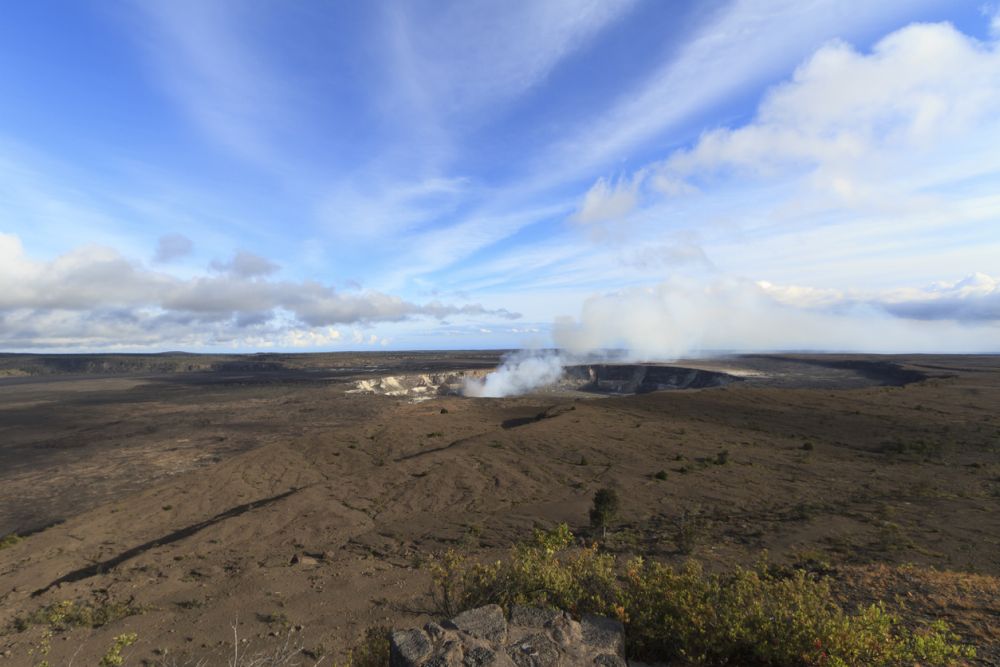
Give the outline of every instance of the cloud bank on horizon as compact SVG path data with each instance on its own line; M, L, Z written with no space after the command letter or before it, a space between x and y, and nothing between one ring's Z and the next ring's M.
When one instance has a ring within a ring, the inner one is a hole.
M666 3L649 0L520 2L255 5L189 1L96 8L67 3L59 26L42 7L16 6L0 29L0 198L0 350L303 350L561 347L573 354L622 347L638 358L674 357L720 350L812 350L1000 352L1000 34L1000 5L938 0L867 2L742 0Z

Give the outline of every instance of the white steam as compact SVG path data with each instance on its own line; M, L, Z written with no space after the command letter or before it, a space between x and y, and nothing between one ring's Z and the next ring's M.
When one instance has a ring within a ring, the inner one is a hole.
M795 350L888 353L995 352L1000 338L1000 319L988 312L997 303L992 291L984 295L938 289L932 293L892 295L859 295L785 287L734 279L721 279L708 284L674 279L649 288L634 288L592 297L584 303L579 319L559 318L552 331L555 344L571 356L623 348L630 360L664 361L725 351L766 352Z
M497 369L483 378L467 378L463 384L462 394L471 397L502 397L521 394L556 382L562 377L564 362L562 356L555 352L543 351L520 351L508 355Z

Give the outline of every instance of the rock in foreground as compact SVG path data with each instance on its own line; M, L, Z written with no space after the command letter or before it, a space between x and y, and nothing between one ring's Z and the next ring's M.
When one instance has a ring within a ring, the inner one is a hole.
M570 667L592 665L603 667L625 667L623 626L617 620L586 614L579 623L563 611L515 606L508 621L498 605L488 605L465 612L442 624L430 623L422 629L396 631L391 634L391 667Z

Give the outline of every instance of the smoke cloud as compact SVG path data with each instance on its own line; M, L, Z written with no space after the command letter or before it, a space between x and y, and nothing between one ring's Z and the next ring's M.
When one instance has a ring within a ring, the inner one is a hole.
M462 395L473 397L489 397L494 398L522 394L541 387L555 383L561 378L565 361L560 354L550 351L519 351L506 356L500 366L484 378L467 378L463 385Z
M922 289L905 288L876 293L777 285L734 278L721 278L709 283L675 278L651 287L629 289L593 296L585 301L578 318L558 317L552 331L557 351L521 351L508 356L495 371L482 380L467 380L463 394L475 397L502 397L525 393L560 380L565 365L609 357L613 350L616 361L667 361L728 353L799 351L877 353L995 353L1000 350L1000 280L985 274L974 274L959 281L935 284Z
M552 331L556 345L573 356L610 349L625 349L632 360L668 360L721 352L814 351L839 351L885 353L996 352L1000 338L1000 319L977 319L966 315L986 313L996 303L993 289L974 292L962 291L966 281L956 282L953 288L883 294L856 294L780 286L737 279L726 279L707 284L678 280L666 281L654 287L628 290L591 297L584 304L579 318L559 318ZM920 306L919 313L905 311Z

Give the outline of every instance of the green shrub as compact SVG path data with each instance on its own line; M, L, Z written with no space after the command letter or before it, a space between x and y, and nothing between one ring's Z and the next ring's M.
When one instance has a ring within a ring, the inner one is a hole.
M471 562L451 551L435 563L432 570L437 602L447 601L439 610L446 615L487 603L556 606L577 615L589 612L618 618L625 623L629 657L651 661L679 661L694 665L752 664L773 666L880 667L918 663L924 666L949 665L974 654L940 621L911 630L879 603L848 613L835 600L828 581L801 570L781 572L762 564L724 574L707 574L693 561L678 571L665 565L636 558L621 565L613 555L598 552L597 546L571 550L574 538L567 525L548 532L536 530L532 542L514 547L508 559L485 564Z
M13 546L17 544L24 539L16 533L10 533L0 538L0 550L2 550Z
M677 550L680 554L689 555L693 553L704 537L708 527L708 520L697 510L684 509L674 522L673 531L673 540Z
M138 638L137 633L127 633L116 636L113 644L108 650L99 663L99 667L120 667L125 663L125 658L121 655L121 651L135 643Z
M34 625L42 625L56 631L62 631L75 627L99 628L123 618L141 613L144 609L130 600L123 602L102 598L92 602L68 600L51 603L29 614L15 618L13 625L15 630L23 631Z
M584 549L568 550L575 538L565 523L550 531L535 530L532 542L514 547L508 560L484 564L472 562L451 549L431 564L435 606L443 616L452 616L463 610L495 602L509 608L513 603L559 607L575 613L602 613L616 594L615 557L598 552L596 545Z
M591 528L602 530L602 535L606 537L607 528L617 515L619 507L619 501L618 496L615 490L608 488L601 488L595 494L592 507L589 514Z
M352 649L344 667L385 667L389 664L390 654L389 629L384 626L375 626L367 629L364 637L360 643Z

